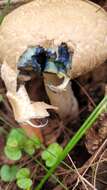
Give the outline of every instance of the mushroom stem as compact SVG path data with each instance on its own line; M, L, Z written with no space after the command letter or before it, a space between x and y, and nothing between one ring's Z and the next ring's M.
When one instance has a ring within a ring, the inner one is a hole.
M70 80L70 78L66 77L65 77L63 82L61 82L63 83L57 86L53 86L55 85L49 84L48 86L50 89L51 90L55 92L56 92L60 91L58 92L62 91L66 91L66 87L68 84Z
M51 83L56 86L60 84L61 83L61 79L60 79L54 74L44 73L44 83L47 94L50 100L51 104L58 107L58 110L56 110L60 117L64 122L66 124L71 120L75 118L78 114L78 104L71 87L71 83L69 82L66 87L66 90L58 91L55 93L55 91L53 91L49 88L47 84Z

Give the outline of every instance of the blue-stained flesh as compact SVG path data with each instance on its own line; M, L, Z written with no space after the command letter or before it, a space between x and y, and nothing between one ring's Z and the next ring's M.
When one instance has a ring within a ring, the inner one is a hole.
M70 55L69 50L66 43L62 43L60 44L62 45L58 46L58 50L56 51L52 49L48 49L47 52L47 59L46 63L45 72L49 72L51 71L53 73L57 73L56 74L60 72L61 73L66 73L68 68L69 68L69 66L71 63L70 59ZM54 67L53 65L54 63ZM52 69L51 67L52 65ZM53 68L53 72L52 71Z
M57 61L61 63L66 67L66 66L69 62L70 56L67 45L64 43L62 43L58 48L58 56Z
M32 48L28 48L19 59L18 64L18 68L23 68L27 66L31 66L29 65L32 64L32 56L35 55L36 48L34 47L30 47Z
M46 57L44 48L40 47L29 47L23 54L20 58L18 62L18 69L24 69L24 68L26 69L30 67L33 69L31 70L40 71L41 71L41 70L43 66L42 62L43 62L41 58L44 58L45 60L45 56Z
M44 48L39 46L37 47L29 47L23 54L20 58L18 64L18 69L22 69L33 68L31 69L40 72L47 72L54 73L58 74L60 72L61 74L61 72L66 74L68 68L71 63L71 54L69 53L69 49L66 43L61 43L61 44L57 49L53 49L49 48L45 49Z

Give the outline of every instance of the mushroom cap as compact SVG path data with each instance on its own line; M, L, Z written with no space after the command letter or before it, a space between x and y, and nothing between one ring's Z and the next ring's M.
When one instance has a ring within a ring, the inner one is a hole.
M5 61L9 64L12 69L17 69L17 63L19 58L23 53L29 46L33 46L40 45L44 47L54 47L58 46L61 42L65 42L69 47L74 52L71 65L73 65L69 71L68 75L72 78L76 77L83 74L97 66L103 62L107 59L107 15L105 11L99 6L89 1L85 0L50 0L37 0L22 6L18 8L6 16L0 28L0 58L2 62Z

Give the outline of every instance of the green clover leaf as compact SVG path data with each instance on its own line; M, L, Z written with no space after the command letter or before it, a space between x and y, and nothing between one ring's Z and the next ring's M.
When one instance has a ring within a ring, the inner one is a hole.
M17 139L16 139L13 137L10 138L10 136L7 141L7 146L12 147L10 148L14 147L12 148L18 147L18 143Z
M32 185L32 180L29 178L30 174L30 170L27 168L22 168L17 172L16 176L17 182L18 187L22 189L29 189Z
M10 167L11 166L5 165L4 165L1 167L0 174L2 181L7 182L11 182L16 179L16 174L18 170L17 166L14 166L14 165Z
M19 169L19 170L16 175L16 178L19 179L24 178L28 178L30 175L30 170L27 168L23 168Z
M27 139L25 134L24 130L20 128L16 128L15 130L15 128L11 130L8 136L7 142L7 146L15 147L18 146L22 147L24 143L24 141L25 143Z
M23 148L26 153L30 155L30 156L34 154L35 152L34 142L32 140L28 139L25 144L24 148Z
M19 188L24 189L29 189L32 185L32 180L29 178L23 178L18 180L17 179L17 184Z
M32 155L35 153L35 149L36 149L40 148L41 144L41 143L38 137L34 136L31 137L31 138L26 141L24 146L23 149L25 152L31 156Z
M11 160L14 160L15 161L20 159L22 155L21 151L18 147L16 148L11 147L7 146L6 146L4 150L5 154L7 157L8 158Z
M50 144L47 149L43 151L42 155L41 155L43 160L45 160L47 168L48 167L52 167L55 163L60 155L62 153L63 149L58 143L52 143L54 144Z
M36 149L40 148L41 144L40 139L39 141L38 137L34 136L30 138L27 138L27 137L23 129L19 128L13 128L8 135L7 141L6 144L4 151L7 157L12 160L18 160L20 159L22 155L22 151L23 151L30 155L31 156L35 153L35 149Z
M36 136L32 136L31 139L33 141L35 149L36 148L37 149L41 147L41 143L40 139Z

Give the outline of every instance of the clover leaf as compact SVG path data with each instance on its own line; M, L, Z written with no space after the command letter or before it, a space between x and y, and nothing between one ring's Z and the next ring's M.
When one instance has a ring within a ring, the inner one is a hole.
M17 184L19 188L24 189L29 189L32 185L32 180L28 178L23 178L18 180L17 179Z
M28 178L30 176L30 172L28 168L22 168L20 169L19 169L18 173L17 171L16 178L19 179L24 178Z
M5 153L8 159L9 157L10 160L14 160L15 161L20 159L22 155L21 151L18 147L16 148L11 147L7 146L6 146L4 150Z
M40 148L41 144L41 142L38 137L34 136L31 137L31 138L26 141L24 146L23 149L27 154L32 155L35 153L35 149L36 149Z
M18 146L22 147L24 143L25 141L26 143L27 138L23 129L19 128L16 128L15 130L15 128L11 130L8 136L7 142L7 146L15 147Z
M61 154L63 150L63 148L57 143L52 143L54 144L50 144L47 149L43 151L42 156L41 154L43 161L44 159L47 167L52 167L56 162L58 158Z
M26 137L23 129L17 128L15 130L15 128L11 130L8 136L6 144L4 151L7 157L12 160L18 160L20 159L22 155L21 148L22 147L24 142L26 141Z
M16 176L17 180L17 184L19 188L24 189L29 189L32 185L32 181L29 176L30 176L30 172L28 168L22 168L17 172Z
M30 155L33 155L35 152L34 142L32 140L28 139L25 144L24 149L24 151Z
M35 149L36 148L37 149L41 147L41 143L40 139L36 136L32 136L31 139L33 141Z
M1 180L5 182L11 182L16 179L16 174L18 170L17 166L14 165L10 167L11 166L5 165L4 164L1 168L0 172Z
M22 151L23 151L31 156L32 155L35 153L35 149L40 148L41 144L40 140L35 136L34 136L30 138L27 137L23 129L17 128L13 128L8 135L7 141L6 144L4 151L7 157L12 160L18 160L20 159L22 155Z

